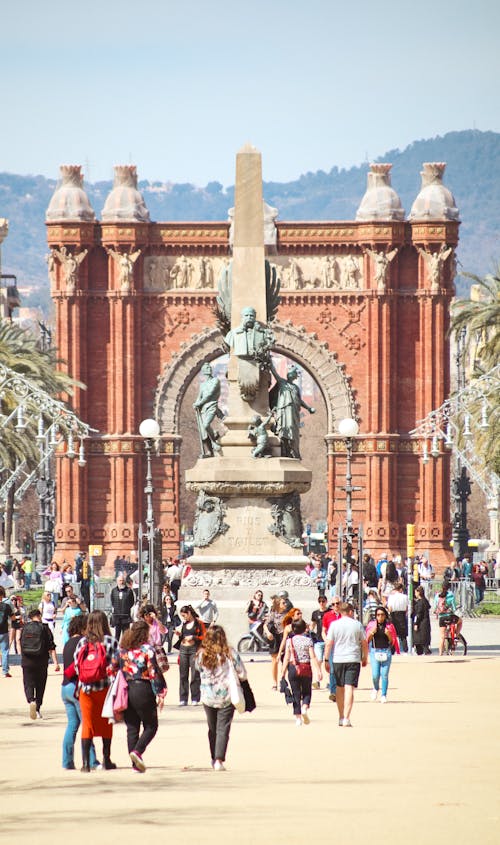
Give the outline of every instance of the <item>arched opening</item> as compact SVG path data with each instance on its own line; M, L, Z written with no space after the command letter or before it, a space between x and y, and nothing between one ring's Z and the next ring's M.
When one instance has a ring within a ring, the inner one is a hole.
M305 328L275 321L272 326L275 337L275 354L299 365L303 379L311 378L313 385L304 384L305 391L309 390L313 399L310 403L318 409L314 416L306 415L301 451L304 464L313 469L315 478L311 493L303 497L302 513L305 521L321 521L327 512L327 500L334 495L328 477L325 438L336 434L336 421L346 417L355 416L355 402L343 365L337 361L336 353L330 351L327 343L320 342L316 335L307 333ZM189 343L183 343L160 376L154 404L154 414L159 423L162 435L174 439L174 452L180 451L180 464L173 498L177 505L176 515L180 527L184 524L188 529L192 523L194 511L194 500L189 498L184 486L184 474L186 469L194 465L200 452L196 424L192 406L199 388L201 364L205 362L215 362L224 355L219 330L213 327L193 336ZM222 362L219 374L225 377L225 366Z

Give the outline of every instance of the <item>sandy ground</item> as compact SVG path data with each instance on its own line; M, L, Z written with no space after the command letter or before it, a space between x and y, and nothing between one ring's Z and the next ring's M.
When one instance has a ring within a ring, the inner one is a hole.
M500 761L498 737L498 703L500 699L500 621L467 620L467 633L473 647L466 659L398 657L392 663L388 704L370 702L370 669L363 669L352 718L353 729L339 728L337 710L324 688L314 694L310 725L297 729L281 695L271 691L270 662L261 658L247 665L259 707L252 715L235 715L227 760L228 772L214 773L210 767L203 708L177 708L177 666L168 673L169 702L160 718L160 730L146 754L148 769L144 776L131 773L123 725L116 726L112 752L118 771L87 774L61 770L61 743L66 718L60 699L60 677L50 668L42 721L30 722L24 698L20 666L12 666L13 679L0 679L0 721L1 767L0 842L30 841L37 845L86 842L136 843L149 836L172 843L185 842L289 843L372 843L500 842ZM81 760L77 739L77 764Z

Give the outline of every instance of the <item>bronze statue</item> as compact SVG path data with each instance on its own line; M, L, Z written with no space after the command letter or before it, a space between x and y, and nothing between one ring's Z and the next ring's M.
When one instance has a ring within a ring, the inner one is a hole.
M211 425L215 417L222 419L224 415L218 406L218 401L220 397L221 387L218 377L213 376L212 366L208 363L204 363L200 372L208 378L201 385L196 399L193 405L195 410L200 440L201 458L212 457L221 450L218 440L220 436L218 432L214 431Z

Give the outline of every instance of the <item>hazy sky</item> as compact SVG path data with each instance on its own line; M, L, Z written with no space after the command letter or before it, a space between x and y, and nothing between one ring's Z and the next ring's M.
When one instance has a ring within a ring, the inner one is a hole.
M492 0L286 0L104 0L17 0L2 9L0 171L39 173L56 178L60 163L82 164L90 181L111 178L114 163L136 163L140 178L193 182L201 186L214 179L226 185L234 183L234 154L248 140L263 152L264 180L287 181L307 171L354 165L415 140L466 128L500 131L500 1Z

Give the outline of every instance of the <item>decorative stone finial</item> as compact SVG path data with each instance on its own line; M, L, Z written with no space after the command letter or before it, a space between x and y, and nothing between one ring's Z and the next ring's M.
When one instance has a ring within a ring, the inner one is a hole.
M61 183L56 189L49 204L46 214L46 222L71 221L84 221L91 222L95 220L95 215L83 186L83 176L80 165L60 165Z
M137 186L137 169L135 165L115 165L114 186L107 198L102 213L103 222L125 221L130 222L150 222L150 216L142 195Z
M459 213L453 195L449 189L445 187L442 180L446 166L445 162L424 162L421 174L422 182L420 191L412 206L410 214L410 220L427 220L432 219L441 220L445 219L452 220L459 220Z
M391 185L390 171L393 165L389 163L372 163L367 178L367 189L356 214L356 219L361 221L380 220L404 220L404 213L399 196Z

